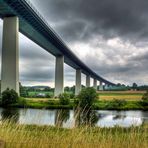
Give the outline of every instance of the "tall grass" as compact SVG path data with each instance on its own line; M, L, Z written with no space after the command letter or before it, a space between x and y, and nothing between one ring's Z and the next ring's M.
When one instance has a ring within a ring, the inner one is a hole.
M0 124L0 139L5 141L6 143L6 147L9 148L50 148L48 147L55 148L147 148L148 146L148 126L137 127L125 128L118 127L112 128L105 128L87 127L87 126L79 128L67 129L59 128L48 126L25 125L15 124L10 121L4 121L4 122Z

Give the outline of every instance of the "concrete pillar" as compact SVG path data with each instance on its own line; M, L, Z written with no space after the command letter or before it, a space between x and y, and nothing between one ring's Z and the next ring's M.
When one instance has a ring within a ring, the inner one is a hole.
M98 90L97 89L97 80L95 78L93 81L93 85L94 89Z
M90 87L90 76L88 74L86 77L86 87Z
M5 17L3 20L3 33L2 50L2 65L1 82L1 92L2 92L8 88L15 90L19 95L19 21L18 17L14 16L15 17Z
M108 90L109 85L107 84L106 83L104 87L106 91L107 90Z
M81 90L81 71L82 70L78 69L76 71L76 82L75 91L75 95L78 95Z
M99 90L102 91L103 91L103 82L100 81Z
M58 56L60 57L56 57L56 61L55 76L55 92L54 93L55 97L59 96L60 94L64 92L64 56Z

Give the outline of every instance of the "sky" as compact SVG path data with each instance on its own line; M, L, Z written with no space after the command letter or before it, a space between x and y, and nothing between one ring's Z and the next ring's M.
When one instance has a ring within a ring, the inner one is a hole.
M144 85L148 84L148 16L148 0L41 0L30 0L47 22L63 40L74 53L87 65L99 75L108 80L115 83L123 83L131 86L134 81L139 85ZM20 33L19 35L20 45L20 80L23 85L46 85L54 87L55 59L56 58ZM67 65L65 64L64 73L65 71L65 86L71 86L75 84L75 70ZM2 33L3 21L0 19L0 48L2 45ZM82 75L82 84L85 84L85 75ZM91 84L92 86L92 79Z

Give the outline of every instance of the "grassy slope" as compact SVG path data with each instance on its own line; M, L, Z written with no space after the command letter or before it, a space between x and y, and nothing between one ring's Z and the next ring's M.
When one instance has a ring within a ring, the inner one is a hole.
M14 124L7 122L3 122L5 123L0 124L0 139L4 140L6 143L6 147L9 148L47 148L51 147L69 148L67 147L76 148L93 148L97 147L102 148L139 148L139 147L143 148L147 148L148 146L148 126L144 125L141 127L121 128L117 127L113 128L94 128L88 127L69 129L65 129L48 126L23 125Z

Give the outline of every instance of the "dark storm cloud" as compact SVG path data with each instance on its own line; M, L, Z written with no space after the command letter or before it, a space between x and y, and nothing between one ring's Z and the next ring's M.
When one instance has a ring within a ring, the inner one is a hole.
M70 0L45 0L42 4L37 0L32 0L40 9L49 22L54 22L55 24L54 28L59 32L61 36L65 38L66 41L76 41L82 39L86 39L91 40L92 36L101 35L106 38L109 38L118 36L122 37L127 40L135 41L139 41L139 39L147 38L148 34L148 17L147 19L148 11L148 0L76 0L78 1ZM44 9L48 7L48 9Z
M148 17L147 19L148 11L148 1L144 0L76 0L78 1L70 0L45 0L42 2L39 0L31 0L31 1L47 21L70 47L73 50L72 44L87 43L95 49L90 51L96 53L92 55L89 53L81 59L96 72L102 76L110 79L110 78L114 81L123 80L123 82L127 82L127 78L133 76L133 79L129 80L131 82L143 73L144 74L145 69L147 65L148 60L146 58L148 54L147 52L134 56L128 56L133 53L128 51L132 48L126 49L118 47L111 47L107 44L106 40L111 39L116 37L122 39L123 43L128 41L130 44L134 44L137 48L136 50L141 47L147 47L148 28ZM44 60L38 60L38 52L35 54L33 53L29 55L24 51L23 57L29 60L35 58L38 64L44 63ZM66 68L65 72L65 76L68 81L74 81L74 71L70 68ZM97 48L98 46L102 49L104 58L99 59L99 52ZM100 43L98 39L96 42L91 42L97 38L101 41ZM43 57L48 61L48 57L44 56ZM52 60L51 61L51 65L53 65ZM120 63L120 58L122 60ZM98 62L98 64L95 63Z
M76 52L79 58L97 73L106 78L114 82L132 83L133 81L141 83L145 83L145 80L148 79L147 75L148 71L148 38L148 1L146 0L43 0L45 1L37 0L30 0L37 9L52 27L61 37L68 45L72 51ZM54 80L55 62L55 58L38 46L27 39L21 36L20 39L20 74L21 81L32 81L41 82L52 81ZM65 77L66 81L71 82L69 81L75 82L75 72L72 68L65 66ZM122 41L115 44L111 43L109 45L107 41L114 38L118 38ZM88 53L86 55L85 52L85 44L88 44L90 48ZM82 56L78 53L83 49L85 56ZM74 49L74 45L77 45L80 44L77 49ZM0 27L2 26L2 22L0 22ZM3 31L0 29L1 35ZM143 49L141 53L141 48ZM135 55L132 53L136 53Z

